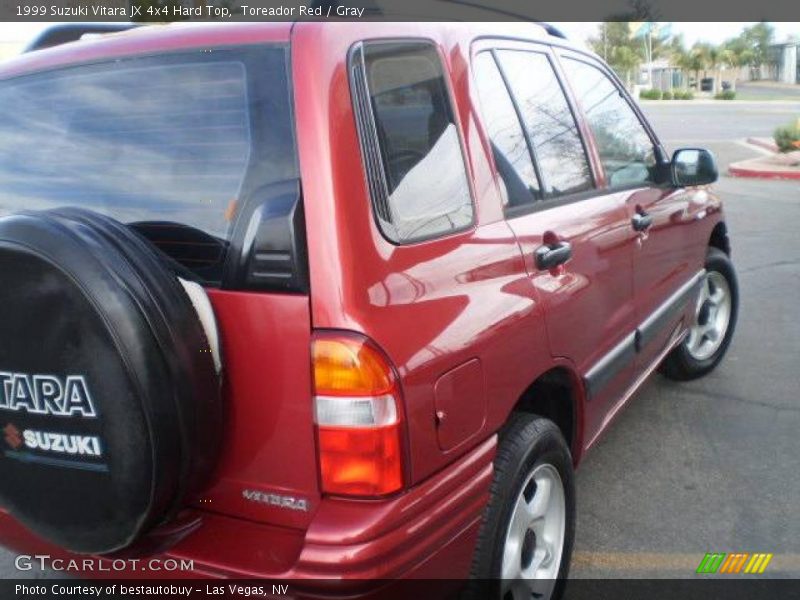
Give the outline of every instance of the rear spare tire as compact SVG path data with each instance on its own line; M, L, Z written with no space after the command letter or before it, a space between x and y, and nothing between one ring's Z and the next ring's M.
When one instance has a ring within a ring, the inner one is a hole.
M156 525L172 517L210 471L220 444L221 399L219 370L200 319L182 284L150 245L127 227L109 218L83 210L62 209L0 218L0 425L0 504L32 531L63 548L80 553L110 553L126 547Z

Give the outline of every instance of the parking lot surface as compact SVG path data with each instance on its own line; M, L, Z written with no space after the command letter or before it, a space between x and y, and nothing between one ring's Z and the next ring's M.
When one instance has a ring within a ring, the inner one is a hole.
M573 577L691 577L706 552L767 552L775 555L765 574L778 577L800 577L800 524L797 513L800 490L800 441L796 432L800 431L800 245L800 183L735 179L723 174L728 163L757 155L755 151L742 145L739 140L750 135L769 136L774 127L800 115L800 105L764 105L645 106L645 111L669 151L682 146L705 146L716 153L723 175L715 188L724 201L741 295L738 329L726 358L717 370L703 379L687 383L673 383L657 375L638 393L602 441L587 456L578 473L578 522Z

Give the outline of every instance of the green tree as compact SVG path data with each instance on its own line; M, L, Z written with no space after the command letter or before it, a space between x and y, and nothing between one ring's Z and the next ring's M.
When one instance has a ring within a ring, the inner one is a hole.
M621 46L614 49L611 55L611 65L620 77L625 81L626 87L630 88L632 83L631 76L637 69L641 62L640 56L633 50L629 47L625 46Z
M732 38L723 43L723 49L729 53L736 66L746 66L752 64L755 58L754 52L749 43L742 35Z
M768 62L769 54L769 47L772 43L774 39L774 29L769 23L761 22L744 29L741 35L752 53L751 66L758 67Z
M739 35L724 42L720 47L723 64L728 65L737 70L743 67L751 67L753 77L760 78L760 66L769 63L769 49L774 39L774 28L765 21L749 27L745 28Z
M662 28L657 28L653 35L651 43L652 47L653 59L659 59L663 58L667 59L670 58L672 51L672 46L674 38L668 33L664 32Z
M600 23L597 35L589 38L588 44L597 54L603 57L629 88L632 82L632 76L643 61L644 57L643 47L641 40L633 39L630 34L630 27L628 22L618 21Z
M689 58L687 68L695 73L695 80L699 91L700 87L701 73L702 71L702 78L705 78L709 69L712 68L714 57L713 58L714 49L711 44L703 42L696 42L689 51Z
M615 48L626 47L636 52L638 45L631 37L629 23L618 21L600 23L597 35L589 38L588 41L589 46L599 55L603 57L607 62L611 60L611 56Z
M632 22L622 21L611 21L600 23L597 34L589 38L588 44L597 54L603 57L622 80L630 87L633 76L641 64L646 61L645 37L641 36L634 38L631 34L631 28ZM671 39L669 35L657 29L652 35L650 41L653 59L660 58L665 58L669 56Z

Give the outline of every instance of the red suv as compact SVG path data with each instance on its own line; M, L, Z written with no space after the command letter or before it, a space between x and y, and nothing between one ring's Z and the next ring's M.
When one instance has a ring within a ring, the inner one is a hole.
M0 182L0 409L3 453L0 459L0 541L16 549L59 556L155 557L193 560L193 575L303 579L342 591L352 579L436 578L497 580L501 597L557 597L567 574L575 529L574 467L654 369L676 380L699 377L717 366L731 340L737 312L737 288L720 201L707 186L718 176L712 155L701 149L679 149L671 159L619 81L602 61L540 25L301 23L153 26L31 53L1 65Z

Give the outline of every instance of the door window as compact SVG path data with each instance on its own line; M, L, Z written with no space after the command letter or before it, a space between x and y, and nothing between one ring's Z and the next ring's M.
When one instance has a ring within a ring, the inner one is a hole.
M655 182L657 161L653 143L639 119L618 88L602 70L584 62L566 57L563 61L563 68L594 137L609 187L615 188Z
M476 56L473 67L482 110L483 121L486 125L497 170L505 187L505 196L504 201L507 207L512 208L530 204L541 197L541 190L524 132L504 81L493 56L490 52L482 52Z
M521 113L532 146L534 157L538 164L544 190L547 196L557 196L583 191L594 187L589 164L573 113L548 57L540 53L511 50L498 51L499 61Z

